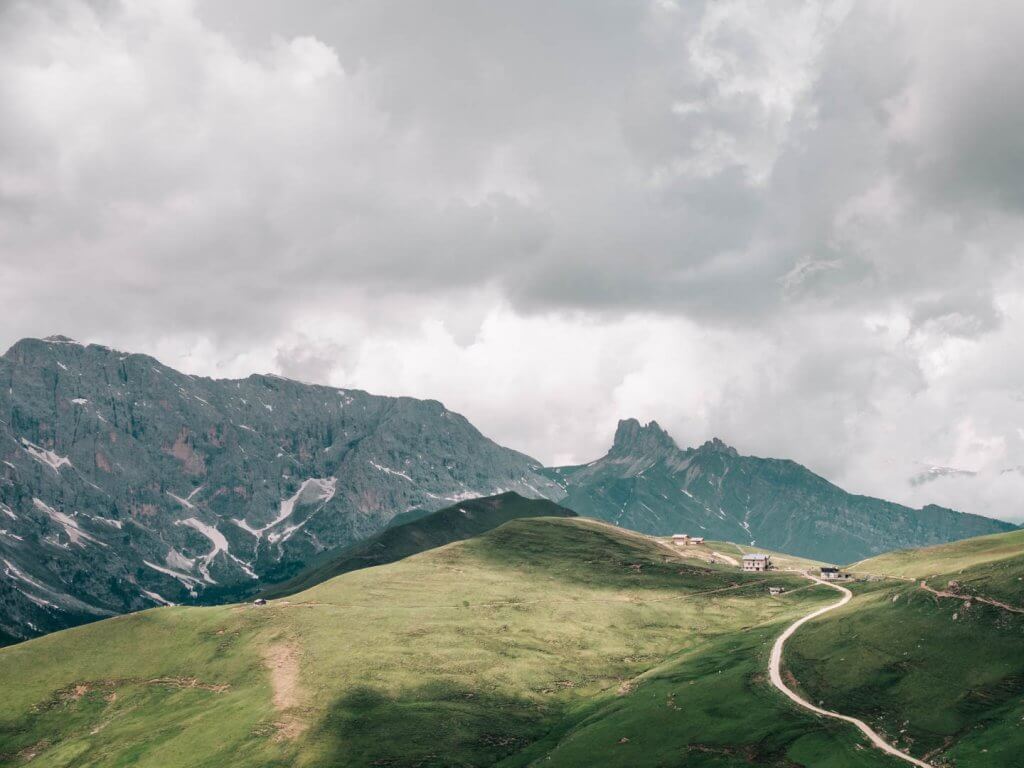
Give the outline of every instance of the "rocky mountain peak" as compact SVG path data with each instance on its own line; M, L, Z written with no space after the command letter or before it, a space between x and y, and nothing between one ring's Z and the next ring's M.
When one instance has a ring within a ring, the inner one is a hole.
M739 456L738 451L725 443L716 436L702 444L697 450L704 453L720 453L732 456Z
M35 338L29 337L20 339L8 348L0 358L7 358L16 359L21 362L53 355L56 350L69 349L73 348L78 349L83 348L80 343L68 337L60 335L56 335L43 338Z
M542 473L537 461L489 440L467 421L438 402L377 396L266 376L235 380L216 380L179 373L146 356L54 338L19 340L0 360L0 560L11 564L6 578L0 574L0 644L105 615L174 602L216 602L245 596L264 582L282 580L325 550L345 546L380 531L401 510L436 507L505 490L561 498L565 491Z
M619 420L615 435L611 453L623 455L646 455L663 453L679 449L671 436L654 420L643 426L636 418Z

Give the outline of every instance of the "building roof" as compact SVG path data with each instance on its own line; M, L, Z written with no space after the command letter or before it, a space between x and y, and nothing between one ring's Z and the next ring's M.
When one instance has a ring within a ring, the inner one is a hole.
M747 560L758 561L765 560L769 559L769 555L765 554L746 554L743 556L743 560Z
M829 566L822 566L820 569L821 572L838 572L840 568Z

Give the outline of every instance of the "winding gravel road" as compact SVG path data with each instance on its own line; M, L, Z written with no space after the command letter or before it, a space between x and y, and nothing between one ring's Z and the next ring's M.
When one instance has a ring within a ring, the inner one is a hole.
M804 574L808 578L815 582L831 587L842 593L842 598L837 602L814 611L794 622L775 641L770 655L769 673L772 684L796 704L819 715L844 721L855 725L869 740L877 748L897 758L921 768L935 768L930 764L915 758L891 745L862 720L818 707L805 700L793 691L783 682L780 670L783 651L785 643L802 624L841 607L851 600L853 595L847 588Z

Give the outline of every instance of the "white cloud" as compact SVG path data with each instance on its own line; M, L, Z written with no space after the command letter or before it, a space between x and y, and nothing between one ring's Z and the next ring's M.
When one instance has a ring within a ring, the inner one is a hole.
M604 450L619 416L655 417L686 444L719 434L749 452L792 457L855 489L917 503L933 500L991 514L1020 517L1013 494L1024 447L1017 429L1024 390L1017 371L1024 320L1020 105L1024 82L1013 68L1024 11L1004 5L979 10L944 1L917 6L843 2L587 3L474 3L312 2L297 6L252 0L241 14L235 2L22 2L0 8L0 343L58 332L152 353L191 372L237 376L261 369L380 392L441 398L501 441L550 461L586 460ZM922 463L975 469L988 483L961 476L910 486Z

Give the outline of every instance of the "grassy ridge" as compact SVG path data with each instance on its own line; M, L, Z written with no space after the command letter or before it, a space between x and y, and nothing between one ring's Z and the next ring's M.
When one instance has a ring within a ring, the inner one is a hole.
M0 651L0 675L6 695L0 699L0 764L44 766L422 766L546 765L831 766L852 768L894 765L875 751L859 748L855 734L797 711L763 680L770 639L786 622L833 598L830 592L788 575L757 576L674 557L655 541L580 519L529 519L386 566L357 571L265 607L163 608L118 618L56 634ZM766 595L766 579L792 589L781 599Z
M1024 616L976 600L935 596L920 588L916 580L926 578L935 588L946 588L949 581L958 581L964 598L971 594L1024 604L1024 558L1020 554L1024 539L1019 532L911 552L902 552L875 558L858 566L875 573L888 572L910 581L889 580L858 586L856 599L830 620L811 624L795 635L788 646L786 664L812 699L823 701L827 707L860 716L918 756L930 755L962 768L1017 765L1024 748Z
M411 520L389 527L380 533L349 547L325 553L315 563L287 582L273 586L262 592L261 596L268 599L286 597L353 570L387 564L436 547L482 534L512 520L525 517L573 517L577 514L546 499L528 499L514 492L507 492L498 495L465 501L431 513L417 514Z
M849 567L856 572L878 574L900 578L924 578L938 574L946 574L979 565L1018 556L1024 553L1024 529L1012 532L974 538L928 548L894 551L856 563Z

